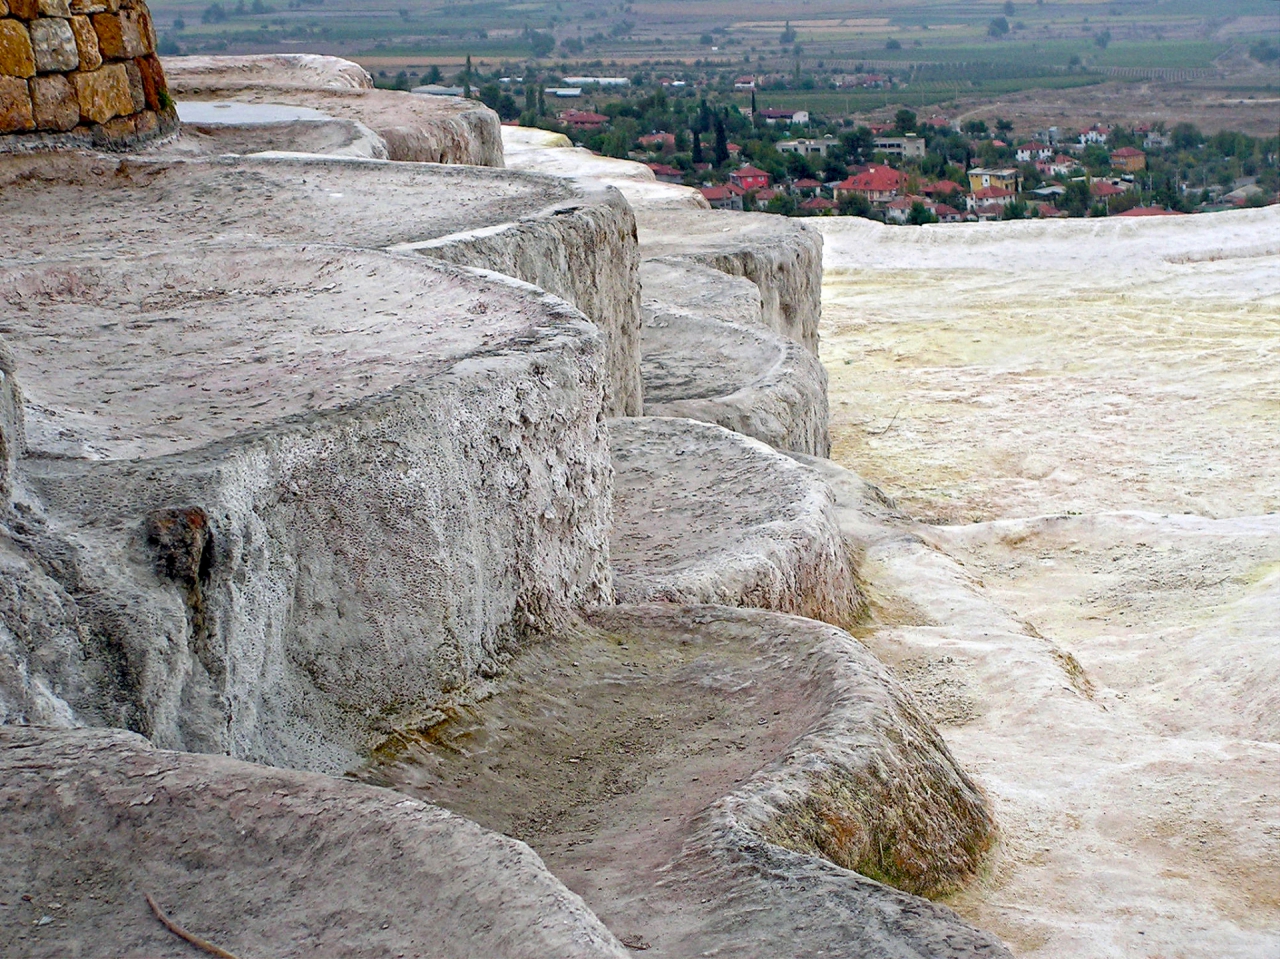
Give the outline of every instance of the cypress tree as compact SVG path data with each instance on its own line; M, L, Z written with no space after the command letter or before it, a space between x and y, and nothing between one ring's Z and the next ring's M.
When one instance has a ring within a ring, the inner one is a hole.
M692 136L692 161L695 165L703 162L703 157L700 139L700 133L698 129L698 125L694 123L691 128Z
M464 77L464 81L463 96L469 98L471 95L472 64L471 55L468 54L466 58Z
M727 135L723 115L718 111L715 116L714 124L715 142L715 162L718 167L727 162L729 158Z

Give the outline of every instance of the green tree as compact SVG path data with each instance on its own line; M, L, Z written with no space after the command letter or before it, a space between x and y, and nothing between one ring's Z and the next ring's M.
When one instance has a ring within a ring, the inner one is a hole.
M866 196L860 193L845 193L838 202L838 214L845 216L858 216L866 218L872 218L872 207Z
M905 133L914 132L917 127L917 117L914 112L906 108L902 108L895 112L894 125L896 130L901 133Z
M715 142L714 149L715 165L720 166L729 161L728 140L724 120L721 114L717 113L714 120L714 132Z
M931 211L925 207L923 203L916 201L912 205L908 214L907 223L911 225L922 225L939 222L937 216Z
M1074 217L1081 217L1085 216L1092 202L1092 198L1087 183L1082 180L1073 180L1066 185L1065 191L1060 200L1060 207Z
M553 34L536 31L529 31L526 38L530 44L531 55L535 58L542 58L547 56L555 49L555 39Z
M997 38L1005 35L1009 33L1009 25L1007 19L1002 16L993 19L989 22L987 31L988 35Z
M774 197L769 200L766 206L766 212L779 215L792 216L796 214L797 210L797 204L795 199L791 195L784 193L777 193Z

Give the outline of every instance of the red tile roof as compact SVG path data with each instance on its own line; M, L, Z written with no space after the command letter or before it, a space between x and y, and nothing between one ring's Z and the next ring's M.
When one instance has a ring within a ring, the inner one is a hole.
M1130 147L1125 147L1114 151L1110 155L1113 157L1138 157L1145 156L1143 151Z
M1115 215L1123 217L1173 216L1177 216L1186 215L1179 211L1169 210L1159 207L1143 207L1139 206L1122 212Z
M1108 197L1120 195L1125 192L1122 188L1105 181L1096 181L1090 185L1090 193L1095 197Z
M975 200L995 200L1015 196L1015 192L996 186L989 186L976 191L973 195Z
M949 180L941 180L934 183L927 184L921 188L926 195L957 193L964 193L964 188L959 184Z
M663 176L684 177L684 172L678 168L669 165L657 163L648 163L647 166L653 171L656 176Z
M883 193L896 191L903 183L905 177L898 171L889 167L879 166L872 166L862 173L852 176L839 184L839 189L867 192Z

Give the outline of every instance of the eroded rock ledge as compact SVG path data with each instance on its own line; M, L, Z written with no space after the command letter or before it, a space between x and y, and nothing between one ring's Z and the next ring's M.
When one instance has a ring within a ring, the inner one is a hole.
M440 808L385 790L301 772L267 768L220 757L158 750L140 736L117 730L52 730L0 726L0 896L8 905L0 933L0 951L8 956L135 955L195 954L155 921L144 898L149 892L177 923L237 955L392 957L544 957L552 959L620 959L628 953L574 893L568 892L525 844L494 833Z
M211 246L182 255L118 258L94 269L76 261L50 261L0 272L0 296L16 307L7 335L27 387L26 457L19 462L20 501L4 551L19 595L5 605L6 719L49 718L73 709L80 722L132 728L163 746L219 752L292 767L341 771L403 704L432 699L496 665L518 639L553 625L573 608L608 601L609 466L603 431L603 342L577 311L524 285L416 258L332 248ZM170 561L149 529L158 511L197 510L210 538L179 540L209 554Z

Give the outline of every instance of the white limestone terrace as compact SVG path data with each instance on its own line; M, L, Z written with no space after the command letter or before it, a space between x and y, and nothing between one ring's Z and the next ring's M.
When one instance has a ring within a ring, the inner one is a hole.
M592 183L473 167L370 161L332 157L227 157L199 160L123 159L86 155L67 156L11 159L0 165L0 219L13 226L14 238L7 252L8 263L35 262L71 244L80 256L115 256L122 250L161 255L202 239L241 243L269 240L328 243L361 248L395 248L511 275L567 298L605 331L609 350L609 410L617 415L641 412L636 238L632 211L616 191Z
M195 245L168 256L119 257L91 264L82 259L42 259L30 265L0 268L0 298L9 306L2 331L16 359L26 399L26 456L39 458L140 459L166 456L323 410L336 410L432 376L474 352L507 350L546 320L543 306L521 290L407 258L333 247Z
M503 126L502 131L506 168L569 178L585 178L617 188L635 209L709 209L709 205L699 191L693 188L658 181L649 166L636 162L601 156L584 149L573 147L571 141L562 134L539 129Z
M851 558L834 517L832 493L815 473L760 442L720 427L679 418L643 417L610 421L610 447L614 469L614 527L610 543L618 601L631 603L654 601L748 606L793 613L841 625L851 625L862 603Z
M720 425L782 450L826 456L830 447L825 369L818 358L798 343L766 328L759 288L748 280L692 263L653 259L642 261L640 271L645 319L641 340L641 363L646 415L687 418Z
M151 156L220 156L231 154L291 153L388 159L389 151L385 140L363 124L353 120L335 118L312 108L274 104L241 103L232 101L185 101L177 107L183 135L148 146L142 153Z
M480 694L457 697L420 725L394 736L360 777L446 806L485 826L531 843L551 869L630 947L660 957L838 955L885 959L1009 957L996 939L961 922L949 909L906 892L937 894L967 880L995 834L983 800L901 686L846 632L814 621L756 610L659 603L606 607L591 613L587 626L560 633L555 642L524 650ZM855 874L852 868L894 882L898 890Z
M764 214L685 210L641 209L636 212L642 258L699 264L751 280L759 287L762 298L762 318L766 327L798 343L817 356L821 300L822 234L795 220Z
M431 699L498 665L514 643L612 595L608 563L609 469L604 430L604 345L598 331L565 302L519 282L412 257L326 246L196 244L179 253L53 260L5 267L0 285L10 310L4 333L25 398L28 437L14 470L14 498L21 507L3 551L6 626L0 633L0 701L6 721L66 721L133 728L160 745L335 772L347 767L405 704Z
M957 757L986 791L1005 832L983 879L951 903L1027 957L1249 959L1280 955L1280 701L1280 322L1280 207L1193 216L892 228L853 219L825 219L824 348L831 376L834 458L886 489L900 509L880 525L862 500L840 515L858 521L874 618L859 635L920 692Z
M238 57L171 57L163 60L170 91L177 102L204 101L310 108L328 116L357 122L374 131L386 145L390 160L503 166L502 138L497 114L475 101L449 97L424 97L404 92L375 89L368 74L355 63L337 58L312 55L271 55Z

